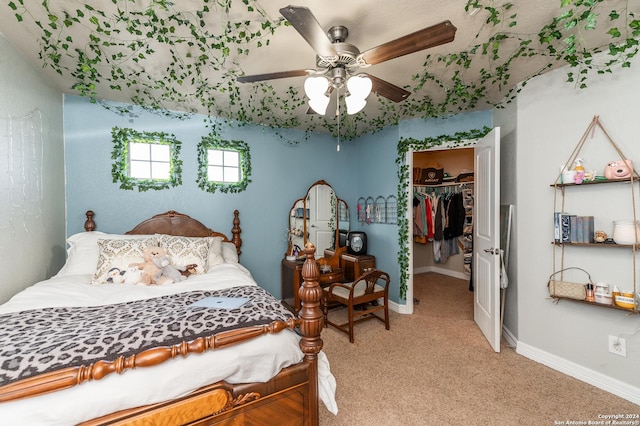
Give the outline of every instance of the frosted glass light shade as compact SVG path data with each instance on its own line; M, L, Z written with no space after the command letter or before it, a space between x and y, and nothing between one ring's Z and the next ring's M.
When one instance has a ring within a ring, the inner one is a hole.
M351 115L359 112L365 107L367 103L365 99L358 98L352 95L345 98L347 109L347 114Z
M309 99L314 99L324 97L329 85L329 81L324 77L310 77L306 79L304 85L304 89L306 94Z
M327 107L329 103L330 99L323 95L322 96L315 98L311 98L309 101L309 106L317 113L321 115L325 115Z
M372 81L368 77L362 76L354 76L349 78L347 82L347 87L351 97L353 97L364 100L370 93L372 89Z

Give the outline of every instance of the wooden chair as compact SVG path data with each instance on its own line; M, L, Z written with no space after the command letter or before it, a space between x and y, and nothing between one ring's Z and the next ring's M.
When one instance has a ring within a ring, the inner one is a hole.
M364 273L352 283L334 283L325 289L325 296L323 307L325 325L330 325L349 335L350 342L354 343L354 323L374 318L384 322L385 328L389 331L388 288L390 280L388 273L376 269L372 269ZM348 319L347 323L338 324L328 319L328 314L330 305L336 306L343 305L348 309ZM384 319L374 312L384 311ZM384 300L382 306L377 303L378 299Z

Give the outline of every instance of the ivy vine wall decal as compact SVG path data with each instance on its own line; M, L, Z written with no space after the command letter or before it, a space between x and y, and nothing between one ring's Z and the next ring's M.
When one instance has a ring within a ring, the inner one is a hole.
M21 25L27 23L37 31L42 64L60 74L72 77L74 82L68 90L98 102L104 90L129 94L127 99L118 99L159 113L175 116L196 111L237 126L258 123L275 129L300 128L308 132L328 130L336 136L338 130L335 118L299 113L306 108L306 100L300 87L292 85L285 91L278 91L268 82L242 86L235 79L244 73L237 60L270 44L271 38L289 24L280 16L272 18L265 12L260 0L205 0L188 3L189 7L167 0L150 0L143 3L131 0L91 1L68 0L63 2L13 0L2 4ZM440 117L464 111L497 107L513 98L526 82L512 81L512 68L519 59L536 57L537 68L528 78L562 65L570 65L567 81L585 88L592 73L610 73L619 66L630 67L629 61L638 51L640 24L634 2L619 0L558 0L557 13L540 29L521 28L516 1L499 4L491 0L467 0L464 8L483 20L481 41L454 53L427 56L422 69L413 71L410 98L398 104L379 97L379 111L341 116L340 136L347 140L398 123L400 119ZM607 32L609 42L589 49L585 41L593 30ZM606 51L607 62L595 63L593 54ZM491 99L489 88L498 88L499 99ZM129 108L123 108L120 113L129 113ZM444 67L446 73L434 72Z

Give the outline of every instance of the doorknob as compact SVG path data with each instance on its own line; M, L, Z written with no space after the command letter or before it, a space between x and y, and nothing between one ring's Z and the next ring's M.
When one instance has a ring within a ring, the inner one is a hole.
M499 250L498 249L490 248L488 249L484 249L485 252L492 254L497 254L495 255L499 254Z

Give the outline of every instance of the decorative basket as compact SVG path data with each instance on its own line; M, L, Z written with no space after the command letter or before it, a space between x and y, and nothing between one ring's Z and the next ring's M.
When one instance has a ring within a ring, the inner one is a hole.
M588 283L593 283L589 274L583 269L575 267L569 267L556 272L551 275L547 284L549 292L552 297L558 297L579 300L586 300L586 284L575 283L557 280L553 280L554 276L562 272L572 269L576 269L585 273L588 279Z

